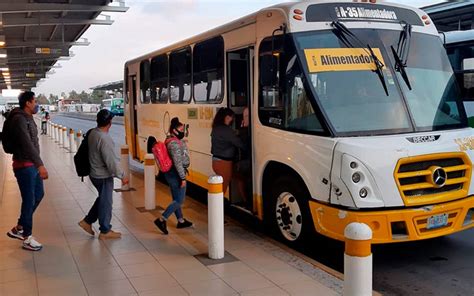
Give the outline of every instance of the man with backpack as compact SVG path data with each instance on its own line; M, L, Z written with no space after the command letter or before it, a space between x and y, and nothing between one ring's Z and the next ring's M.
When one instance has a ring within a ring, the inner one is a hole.
M37 113L39 109L34 93L30 91L25 91L19 95L19 102L20 108L16 108L11 111L6 120L3 127L2 144L6 153L13 154L13 170L19 186L22 200L20 217L17 224L6 234L10 237L23 241L23 248L32 251L38 251L42 249L42 245L32 236L33 220L33 215L40 203L44 195L44 191L43 180L48 179L48 173L40 156L40 151L37 127L32 115Z
M99 230L100 230L99 239L113 239L121 237L121 233L112 230L111 220L112 213L114 177L122 179L122 184L128 184L129 180L125 176L117 162L117 158L114 152L114 143L109 133L114 115L110 111L103 109L97 113L97 127L91 130L87 133L88 159L90 166L89 176L92 183L98 192L98 197L86 217L78 223L81 228L91 235L95 234L92 228L92 224L98 220L100 225Z

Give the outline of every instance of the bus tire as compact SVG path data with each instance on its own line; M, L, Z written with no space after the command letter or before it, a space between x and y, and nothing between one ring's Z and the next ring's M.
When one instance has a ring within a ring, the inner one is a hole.
M269 194L265 207L265 223L272 233L278 239L283 241L290 246L295 246L307 240L314 232L314 226L312 217L309 208L309 197L310 195L303 182L297 179L288 176L284 176L276 179L273 186L268 190Z

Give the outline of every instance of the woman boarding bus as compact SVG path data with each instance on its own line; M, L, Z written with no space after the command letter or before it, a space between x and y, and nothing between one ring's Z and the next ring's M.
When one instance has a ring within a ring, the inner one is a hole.
M452 69L436 29L429 17L421 10L398 4L352 1L305 1L296 3L287 3L267 8L223 26L127 62L125 66L125 121L127 140L134 158L143 159L149 135L163 140L171 117L185 118L189 125L190 174L188 181L205 188L212 169L210 130L217 108L228 107L236 113L234 128L240 126L242 110L249 105L250 122L252 199L251 208L241 208L247 213L253 213L289 244L299 242L316 231L331 238L342 240L345 226L354 221L363 222L372 227L374 244L418 240L446 235L473 227L474 191L471 178L474 136L471 129L467 128L467 120ZM242 201L232 181L226 196L232 206Z

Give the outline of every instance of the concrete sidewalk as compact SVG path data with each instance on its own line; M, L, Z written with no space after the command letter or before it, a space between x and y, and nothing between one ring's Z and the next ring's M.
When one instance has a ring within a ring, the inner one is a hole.
M96 192L89 180L82 183L75 173L71 154L56 144L48 136L41 136L42 158L50 174L49 180L45 181L45 196L34 218L34 235L44 246L42 251L32 252L21 249L21 242L9 238L4 234L17 222L20 206L20 194L11 166L11 155L6 155L0 147L0 229L4 233L0 233L0 295L206 295L337 295L342 293L342 281L316 267L312 262L250 231L228 218L225 228L226 259L218 262L206 260L207 246L207 207L187 197L184 209L185 217L196 224L192 229L177 230L175 217L170 219L168 228L170 232L169 236L162 235L153 223L160 210L170 202L168 187L157 182L156 186L158 210L153 212L143 211L143 176L137 174L132 177L133 186L137 191L114 194L113 228L123 233L122 239L102 241L85 233L77 224L93 204L96 197ZM99 225L94 225L97 234ZM116 181L116 189L121 185Z

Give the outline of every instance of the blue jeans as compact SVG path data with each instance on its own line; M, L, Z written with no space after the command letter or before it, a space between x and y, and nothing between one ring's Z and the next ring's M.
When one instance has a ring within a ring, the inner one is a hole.
M178 220L183 218L182 210L181 207L184 202L186 194L186 186L181 188L181 179L176 171L173 167L169 172L165 173L165 178L169 184L173 200L168 206L162 215L167 220L171 214L175 213L176 217Z
M89 224L93 224L98 220L100 225L99 229L101 233L106 233L110 231L113 226L110 224L112 216L112 209L113 199L112 201L114 182L113 177L106 178L102 179L98 179L90 177L91 182L97 190L99 195L95 201L92 207L87 215L84 220Z
M20 217L18 221L18 225L22 226L24 231L23 236L29 236L32 234L33 222L33 214L39 205L44 195L44 191L43 182L36 167L32 166L33 167L22 168L13 171L17 180L21 194L22 200L21 209L21 213Z

